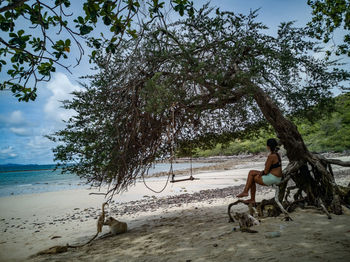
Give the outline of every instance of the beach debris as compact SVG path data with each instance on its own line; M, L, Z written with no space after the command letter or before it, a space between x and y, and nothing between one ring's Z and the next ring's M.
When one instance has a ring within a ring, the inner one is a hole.
M37 255L54 254L63 253L68 251L68 247L66 246L54 246L52 247L42 251L38 252Z
M59 238L61 238L61 236L55 236L51 237L51 240Z
M276 232L268 232L263 235L267 238L274 238L282 236L280 235L282 234L278 231L274 231Z
M281 231L283 231L285 229L286 225L282 225L282 224L279 226Z

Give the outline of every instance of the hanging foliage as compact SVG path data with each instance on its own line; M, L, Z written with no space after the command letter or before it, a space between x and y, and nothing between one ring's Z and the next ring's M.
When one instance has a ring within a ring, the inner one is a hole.
M169 158L172 147L185 149L187 145L204 147L229 140L245 132L254 132L261 126L270 123L287 151L287 155L292 164L288 169L293 174L308 161L313 165L318 165L320 160L310 155L296 127L283 116L311 110L317 103L319 108L329 108L330 90L336 86L341 89L340 82L349 78L349 73L337 68L337 62L315 58L313 54L320 50L317 44L308 40L305 29L293 27L292 23L281 24L275 37L266 34L264 25L256 21L257 12L245 15L211 9L206 5L192 17L166 26L154 24L143 31L143 37L136 40L123 41L113 56L100 51L96 56L100 71L91 77L85 91L74 93L75 99L65 102L65 108L72 109L78 113L67 122L67 128L49 137L60 144L54 150L56 160L61 162L65 171L73 172L96 186L107 184L111 186L110 193L120 192L135 182L136 177L143 175L154 161ZM330 190L322 198L331 204L335 190ZM321 186L331 182L323 168L321 173L328 177ZM310 195L317 193L311 190Z

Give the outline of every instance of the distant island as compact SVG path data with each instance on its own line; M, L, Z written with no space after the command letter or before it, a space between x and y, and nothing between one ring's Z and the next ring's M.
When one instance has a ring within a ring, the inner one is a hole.
M34 164L17 164L7 163L9 164L4 164L0 165L0 173L17 172L21 172L36 171L51 170L55 168L55 164L48 164L44 165Z

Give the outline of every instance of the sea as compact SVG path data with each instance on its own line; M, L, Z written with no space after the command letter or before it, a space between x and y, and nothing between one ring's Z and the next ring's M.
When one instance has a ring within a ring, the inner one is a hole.
M50 192L82 188L89 188L90 186L86 184L84 180L80 179L77 175L70 173L63 174L61 169L54 170L55 165L19 165L10 164L6 165L0 165L0 197L16 195ZM157 163L150 169L148 174L152 174L160 172L168 172L170 168L170 164L166 163ZM173 170L182 170L190 168L190 163L173 163ZM192 168L213 165L213 163L193 162L192 164Z

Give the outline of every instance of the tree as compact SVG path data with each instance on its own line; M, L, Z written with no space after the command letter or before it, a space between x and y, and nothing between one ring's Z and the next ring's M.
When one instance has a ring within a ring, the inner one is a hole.
M350 28L350 0L335 0L331 1L325 0L308 0L307 2L311 7L313 9L312 13L313 15L312 20L309 24L310 29L310 35L318 39L322 39L326 44L330 41L335 30L342 27L347 32L349 32ZM336 52L337 55L344 54L350 56L350 33L347 33L344 35L343 43L338 45L338 48Z
M37 82L44 81L49 81L52 73L56 71L57 66L64 68L70 72L71 65L64 61L68 58L76 58L75 66L79 64L84 54L84 45L81 41L87 41L92 50L90 55L93 60L97 48L103 48L112 55L118 47L118 43L123 37L137 38L136 30L157 19L162 22L165 2L157 0L148 1L126 0L85 0L82 4L82 14L76 17L72 16L77 11L72 9L70 0L43 1L39 0L6 0L0 2L0 27L2 34L0 38L0 72L5 69L8 79L0 83L0 90L11 90L20 101L36 100ZM171 0L170 3L173 9L181 15L187 14L192 15L194 11L192 2L185 0ZM99 23L103 23L106 34L98 34L94 30ZM61 36L58 40L56 35Z
M293 23L285 23L280 26L277 38L264 34L265 26L255 21L256 12L245 15L216 11L205 6L192 17L165 27L154 25L138 40L123 41L113 57L106 55L101 51L95 56L101 72L91 77L91 83L84 92L75 92L74 100L65 102L65 108L77 110L77 114L68 121L66 129L56 132L50 139L60 143L54 151L56 159L65 164L74 162L76 164L63 166L65 171L74 172L96 186L107 184L111 186L109 196L124 190L140 175L144 175L155 160L169 158L171 151L187 144L204 145L224 141L262 125L266 120L274 129L285 149L290 162L284 171L284 181L281 192L281 199L290 178L294 181L299 189L297 197L301 197L300 191L305 192L307 203L315 205L323 204L336 213L341 213L340 202L349 203L349 189L336 185L329 164L335 162L309 152L295 125L284 116L312 109L316 105L326 107L331 95L330 88L338 86L340 81L349 79L349 73L336 68L337 62L318 59L313 56L313 52L319 50L316 44L306 39L306 30L293 27Z

